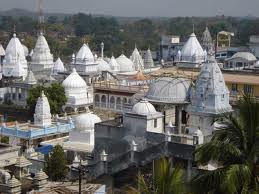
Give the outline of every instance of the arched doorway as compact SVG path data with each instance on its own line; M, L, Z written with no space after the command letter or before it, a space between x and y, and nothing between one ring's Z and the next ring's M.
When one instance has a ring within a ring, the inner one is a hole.
M110 99L110 107L111 109L115 109L115 99L113 95Z

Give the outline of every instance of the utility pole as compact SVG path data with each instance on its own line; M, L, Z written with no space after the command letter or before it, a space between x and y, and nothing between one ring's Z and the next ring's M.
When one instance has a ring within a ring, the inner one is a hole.
M82 194L82 181L83 175L85 175L89 172L86 168L86 167L87 166L82 164L82 160L80 159L80 160L78 163L74 163L72 164L71 169L76 171L78 172L79 184L79 194ZM93 157L92 156L88 156L88 159L93 159Z

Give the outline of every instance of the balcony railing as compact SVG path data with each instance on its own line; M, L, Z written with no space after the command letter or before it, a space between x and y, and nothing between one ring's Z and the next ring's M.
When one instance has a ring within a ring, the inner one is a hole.
M93 84L93 88L98 89L106 89L113 90L124 91L137 92L141 90L142 90L146 91L148 88L148 86L144 85L134 85L130 86L117 84L116 83L106 82L98 82L100 83L95 83Z

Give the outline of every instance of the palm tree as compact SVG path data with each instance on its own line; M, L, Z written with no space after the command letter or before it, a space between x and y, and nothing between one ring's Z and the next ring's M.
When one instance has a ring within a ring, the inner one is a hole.
M237 117L230 115L226 116L226 126L220 130L215 132L210 142L204 144L195 151L195 158L199 165L206 165L211 161L216 161L218 165L218 168L212 171L206 171L194 177L191 182L193 192L202 193L221 194L219 193L236 194L245 194L258 193L259 189L259 184L258 168L259 138L259 103L252 97L248 95L244 95L242 99L239 102L239 113Z
M153 185L151 186L147 183L143 175L139 174L138 177L138 189L133 188L131 187L127 193L130 194L177 194L182 193L183 189L184 170L179 167L175 168L172 168L170 163L168 159L163 158L158 161L157 165L155 165L155 169L154 176L152 181Z

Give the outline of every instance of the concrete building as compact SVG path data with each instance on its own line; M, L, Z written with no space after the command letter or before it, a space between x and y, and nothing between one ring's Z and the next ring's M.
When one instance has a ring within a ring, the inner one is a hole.
M237 70L241 70L247 68L253 67L257 61L256 57L251 53L249 52L236 52L232 57L225 59L224 67L223 67L224 69Z

